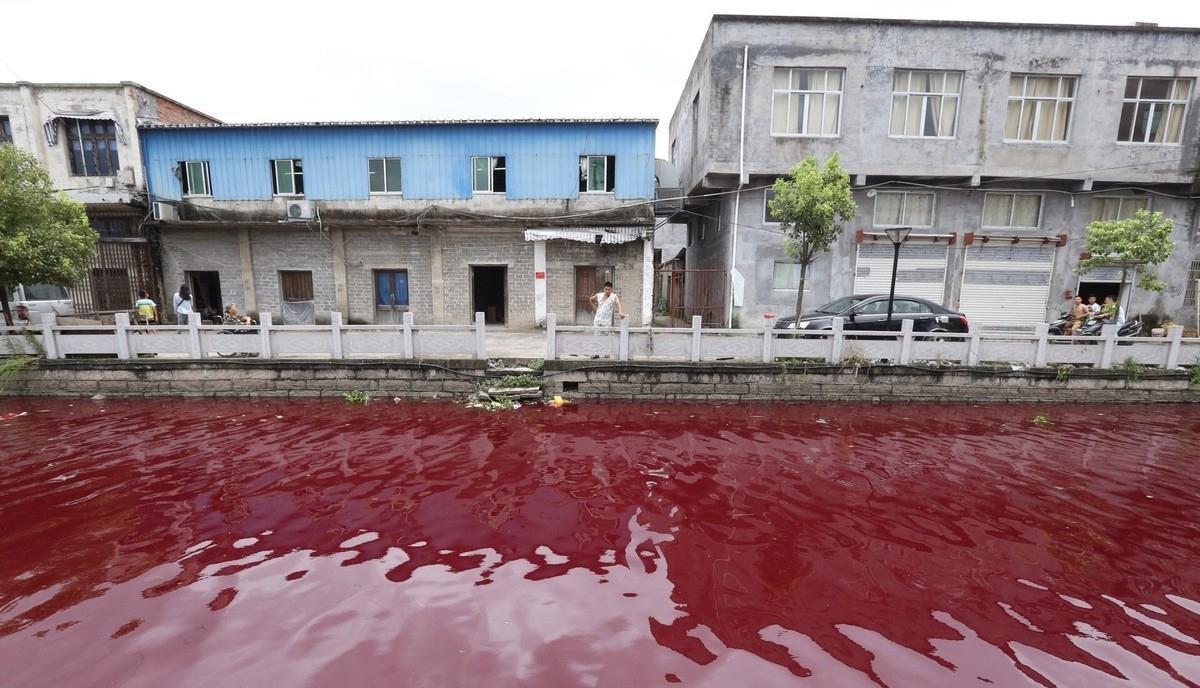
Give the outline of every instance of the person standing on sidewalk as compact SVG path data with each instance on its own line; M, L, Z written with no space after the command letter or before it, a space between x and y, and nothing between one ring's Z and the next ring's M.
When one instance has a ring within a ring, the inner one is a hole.
M618 317L623 319L627 316L623 311L619 297L613 293L613 286L611 282L604 282L603 291L590 297L590 302L595 311L594 320L594 326L598 328L605 327L611 328L614 324L614 310Z

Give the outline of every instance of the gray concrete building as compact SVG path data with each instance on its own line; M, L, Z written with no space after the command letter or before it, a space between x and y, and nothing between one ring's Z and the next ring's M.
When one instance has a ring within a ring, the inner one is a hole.
M1065 308L1073 295L1116 295L1119 269L1077 274L1087 224L1094 219L1126 218L1141 207L1160 212L1174 222L1175 253L1157 271L1168 286L1162 293L1126 288L1130 314L1194 324L1200 256L1196 249L1200 120L1196 79L1200 74L1200 29L1154 26L1093 26L714 15L668 126L670 159L688 196L687 269L723 269L729 277L722 307L727 318L753 327L764 313L791 314L800 272L783 251L781 234L766 208L770 185L804 157L838 155L851 176L858 211L837 244L810 267L804 302L812 306L851 293L886 292L890 283L892 247L882 232L893 225L915 228L902 248L896 293L925 297L959 309L982 328L1029 328Z
M116 83L0 83L0 145L11 144L35 156L48 173L55 188L84 204L93 227L101 235L88 271L77 285L66 285L78 314L93 314L128 310L144 288L161 304L159 265L153 232L146 232L148 205L138 126L144 124L214 123L218 120L139 84L127 81Z

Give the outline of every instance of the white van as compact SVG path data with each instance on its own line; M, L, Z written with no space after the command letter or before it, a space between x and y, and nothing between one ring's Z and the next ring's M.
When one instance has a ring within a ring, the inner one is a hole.
M30 321L30 313L54 313L59 316L73 316L75 312L73 304L65 287L56 285L40 284L34 284L28 285L18 284L10 296L10 303L13 309L13 316L18 321Z

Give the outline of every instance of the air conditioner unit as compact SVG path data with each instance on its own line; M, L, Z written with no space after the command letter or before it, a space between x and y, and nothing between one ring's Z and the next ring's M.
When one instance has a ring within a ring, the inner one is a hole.
M313 219L315 215L315 204L311 201L296 200L296 201L286 201L286 219L290 221L300 221Z
M178 220L178 215L177 208L170 204L162 202L153 202L152 206L153 220L160 222L169 222Z

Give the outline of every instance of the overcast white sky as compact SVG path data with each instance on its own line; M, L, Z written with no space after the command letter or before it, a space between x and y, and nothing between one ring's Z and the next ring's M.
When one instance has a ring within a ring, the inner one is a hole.
M136 81L226 121L270 121L518 117L652 117L660 119L659 156L663 154L667 123L712 13L914 18L1112 24L1152 21L1175 26L1200 26L1200 0L1156 0L1146 5L1118 1L1006 0L1001 2L841 0L837 2L700 0L605 0L601 2L472 1L370 2L363 0L269 2L262 0L152 1L0 0L0 81Z

